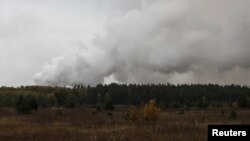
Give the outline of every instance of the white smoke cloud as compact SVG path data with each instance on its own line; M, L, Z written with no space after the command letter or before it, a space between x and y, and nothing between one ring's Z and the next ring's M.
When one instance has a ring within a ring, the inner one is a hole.
M140 5L125 12L118 17L109 21L105 28L105 32L98 35L94 38L91 46L86 47L81 43L74 47L69 48L64 54L53 59L52 63L44 65L43 70L34 76L35 82L39 84L66 85L71 85L80 83L93 85L103 82L105 77L111 77L120 82L145 83L163 83L167 82L178 83L229 83L250 84L250 77L249 73L250 61L250 39L250 1L244 0L202 0L157 0L153 1L145 0L141 0Z

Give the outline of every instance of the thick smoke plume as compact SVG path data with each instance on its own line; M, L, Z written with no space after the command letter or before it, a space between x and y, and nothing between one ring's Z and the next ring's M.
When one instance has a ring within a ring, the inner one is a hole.
M93 46L87 47L81 43L76 47L71 48L61 56L54 59L51 64L44 65L43 70L34 76L35 82L39 84L64 85L71 85L80 83L93 85L103 82L105 77L111 77L119 82L146 83L164 83L168 82L175 83L208 83L208 82L225 84L229 83L250 84L250 2L249 0L156 0L154 1L142 0L140 6L126 12L120 17L108 22L104 33L97 35L93 40Z

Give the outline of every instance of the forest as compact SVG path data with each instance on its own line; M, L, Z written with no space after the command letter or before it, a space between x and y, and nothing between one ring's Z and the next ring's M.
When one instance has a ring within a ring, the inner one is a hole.
M90 86L76 85L70 88L66 87L38 86L22 86L14 88L15 87L0 87L0 107L14 107L18 105L18 102L25 101L24 103L29 103L29 101L39 107L66 107L70 108L75 107L80 107L86 105L96 106L97 108L101 108L103 104L108 103L115 105L139 105L147 103L149 100L154 99L158 107L165 108L194 107L205 108L209 106L214 107L222 107L225 102L230 104L237 103L240 107L245 108L250 107L250 89L248 86L232 85L228 85L222 86L214 84L185 84L181 85L165 84L147 84L143 85L135 84L119 84L113 83L108 85L99 84L95 86Z

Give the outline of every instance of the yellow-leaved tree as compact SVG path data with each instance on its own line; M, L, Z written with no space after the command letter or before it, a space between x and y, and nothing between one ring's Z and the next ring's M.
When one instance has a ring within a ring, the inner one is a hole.
M155 100L150 100L149 103L144 106L143 113L144 119L147 121L155 121L159 118L160 112L160 108L158 108L155 104Z

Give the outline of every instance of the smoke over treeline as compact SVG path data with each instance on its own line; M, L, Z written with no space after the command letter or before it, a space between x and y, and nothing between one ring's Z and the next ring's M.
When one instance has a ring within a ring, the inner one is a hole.
M34 77L35 82L39 84L62 85L87 84L93 85L104 82L104 77L112 77L115 81L127 83L163 83L167 82L176 83L206 83L210 82L223 84L228 83L250 84L250 46L250 1L246 0L169 0L156 0L152 1L146 0L141 0L140 5L125 12L118 17L107 22L104 33L97 33L90 46L86 46L82 43L68 49L61 56L54 58L50 64L45 64L42 71L36 74Z

